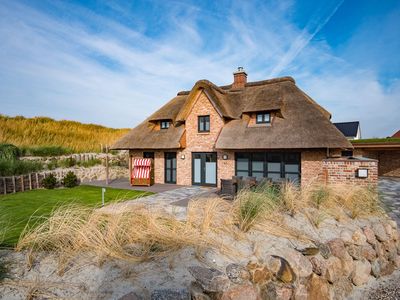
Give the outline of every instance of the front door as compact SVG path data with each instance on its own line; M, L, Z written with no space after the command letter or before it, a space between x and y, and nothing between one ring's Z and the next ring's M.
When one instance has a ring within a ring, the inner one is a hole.
M192 153L192 183L195 185L202 185L217 186L217 157L216 153L210 152L212 153Z
M169 183L176 184L176 176L177 172L176 163L176 152L165 152L165 183Z

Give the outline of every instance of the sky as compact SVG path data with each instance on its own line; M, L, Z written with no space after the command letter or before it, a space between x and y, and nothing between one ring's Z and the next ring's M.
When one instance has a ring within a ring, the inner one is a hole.
M400 126L400 0L356 0L296 1L292 0L258 1L245 0L231 1L90 1L0 0L0 113L8 115L41 116L100 124L112 127L134 127L181 90L190 90L197 80L207 79L218 85L231 84L234 72L239 65L245 68L249 82L291 75L298 86L331 113L333 122L360 121L363 138L391 136Z

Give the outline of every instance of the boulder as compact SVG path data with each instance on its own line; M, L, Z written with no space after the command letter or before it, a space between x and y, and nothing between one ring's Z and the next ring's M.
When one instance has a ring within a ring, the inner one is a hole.
M386 253L386 255L388 258L388 259L393 261L397 256L397 250L396 243L392 240L388 240L386 241L381 243L382 246Z
M392 220L388 220L388 222L387 223L393 228L391 229L397 230L398 226L396 221Z
M265 260L265 264L269 271L274 275L276 275L279 271L281 268L281 259L276 257L271 256L267 256ZM248 268L249 270L249 265Z
M346 299L351 293L353 289L353 285L349 278L343 277L333 283L333 289L334 299Z
M318 243L318 247L321 255L326 259L332 255L330 249L327 244L322 243Z
M379 278L381 275L381 265L379 261L381 259L378 259L374 260L371 264L371 273L375 278Z
M296 289L294 291L294 300L308 300L309 298L307 287L305 284L297 284Z
M310 260L311 263L313 268L313 272L318 275L323 276L325 275L326 269L327 268L326 263L324 260L317 257L311 257Z
M329 257L326 263L327 267L325 275L325 278L331 283L335 282L338 278L342 276L343 273L342 268L342 264L339 258L335 257L336 256L333 256Z
M362 245L366 244L367 240L366 236L364 234L361 230L362 229L356 229L353 234L352 237L353 243L357 245Z
M381 259L380 261L379 259L381 274L381 276L385 276L390 275L394 272L395 268L395 266L393 262L385 260L386 259Z
M367 244L360 246L354 245L350 245L347 249L347 250L351 257L352 257L356 260L360 260L364 258L365 258L369 261L373 261L376 257L376 252L373 247L369 244Z
M394 236L394 232L393 228L390 224L386 223L384 226L386 232L390 240L391 238L392 240L393 234Z
M369 280L371 271L371 264L365 259L361 260L355 261L354 266L354 271L352 277L352 281L354 285L359 286L366 283Z
M343 240L339 238L335 238L327 242L327 244L333 256L340 258L344 257L345 256L347 252Z
M363 232L366 237L368 243L372 244L370 245L375 245L376 241L377 242L374 231L372 230L370 226L366 226L363 228Z
M228 277L223 273L219 270L206 268L198 266L192 266L188 268L190 273L205 291L210 292L222 292L228 289L230 285L230 281Z
M238 285L240 286L235 286L225 291L219 299L224 300L260 300L261 298L257 289L257 288L251 285Z
M189 299L190 296L188 290L184 289L156 289L158 290L154 290L151 294L151 300L185 300Z
M287 248L280 251L279 252L279 256L275 256L282 258L288 262L296 275L299 277L308 277L312 272L312 266L309 260L304 255L293 249Z
M346 245L349 244L351 244L353 242L352 239L352 235L351 231L350 231L346 229L345 229L340 232L340 237Z
M131 292L119 298L118 300L144 300L145 298L140 295L139 295L135 292Z
M395 268L400 269L400 256L396 256L396 257L393 261Z
M288 284L286 284L275 282L270 282L267 286L265 290L263 292L263 299L274 300L289 300L292 298L293 292L292 286Z
M228 277L233 283L237 284L241 284L249 280L250 279L250 275L246 268L238 264L232 263L233 264L229 264L226 268L226 273Z
M190 288L190 292L191 300L211 300L211 298L203 292L203 290L200 285L196 282L192 282Z
M387 241L389 238L384 227L381 223L377 223L373 224L372 228L378 241L383 242L383 241Z
M288 261L282 257L278 256L272 256L273 259L279 260L279 267L278 271L275 273L273 273L277 279L285 283L291 283L295 281L296 279L296 275L294 271ZM274 271L276 270L276 266L278 265L274 260L271 264L271 262L266 265L271 265L274 267Z
M341 260L342 274L346 277L351 277L349 276L353 273L354 267L354 262L351 256L347 253L346 252L345 258L344 256Z
M307 285L308 295L308 299L311 300L315 300L330 299L330 293L329 284L327 280L315 274L312 274L309 281Z

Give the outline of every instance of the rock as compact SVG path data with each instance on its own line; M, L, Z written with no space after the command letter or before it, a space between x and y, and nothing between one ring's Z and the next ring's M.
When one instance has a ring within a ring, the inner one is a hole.
M231 263L233 264L229 264L226 268L226 273L228 277L233 283L240 284L245 282L249 280L250 279L250 275L246 268L238 264L237 264Z
M349 230L345 229L340 232L340 237L346 245L347 244L351 244L352 242L352 234Z
M383 247L380 242L378 242L374 245L374 249L378 257L385 258L386 258L386 253Z
M196 282L192 282L190 288L190 292L191 300L211 300L211 298L203 292L203 290L200 285Z
M374 277L379 278L381 274L381 264L379 263L379 259L374 260L371 264L371 273Z
M220 271L215 269L211 269L198 266L192 266L188 268L190 273L205 291L210 292L220 292L224 291L228 289L230 285L230 281L228 277Z
M275 273L274 274L278 280L279 280L285 283L290 283L295 281L296 279L296 275L293 270L291 266L287 260L281 257L277 256L272 256L272 258L279 260L279 270ZM275 268L276 268L277 263L273 263Z
M363 232L367 239L367 242L371 244L371 245L375 245L376 241L377 242L374 231L369 226L365 226L363 229Z
M395 268L400 269L400 256L396 256L396 257L393 261Z
M329 257L326 263L327 265L326 273L325 276L327 280L331 283L332 283L337 280L341 275L342 277L342 264L339 258L335 257L336 256L333 256Z
M385 230L389 238L391 239L394 234L394 233L393 229L391 225L387 223L387 224L384 225Z
M151 294L151 300L186 300L190 298L189 292L185 289L160 289L158 290L154 290Z
M327 280L315 274L312 274L308 283L307 287L309 300L315 300L330 299L330 295L329 284Z
M291 285L283 284L282 283L270 282L267 286L265 290L263 292L263 299L274 300L289 300L292 298L293 292Z
M360 229L356 229L358 230L355 230L352 236L353 243L357 245L362 245L366 244L367 240L366 236L363 233Z
M343 277L334 282L333 285L333 289L334 299L344 299L348 297L351 293L353 289L353 285L349 279L345 277Z
M290 265L296 275L300 277L308 277L312 272L312 266L309 260L303 255L297 251L292 249L286 248L287 249L282 249L277 257L280 257L286 260Z
M381 260L379 260L381 272L381 276L385 276L390 275L394 272L395 268L395 267L394 263L383 259Z
M373 247L369 244L367 244L360 246L354 245L350 245L347 249L347 250L351 257L352 257L356 260L360 260L364 258L365 258L369 261L373 261L376 257L376 252Z
M220 299L223 300L260 300L261 298L259 294L257 289L251 285L238 285L240 286L235 286L231 288L224 292L223 293Z
M313 256L318 254L319 252L319 248L313 247L307 247L303 249L296 249L297 251L306 256Z
M366 283L369 280L371 271L371 264L365 259L361 260L355 261L354 266L354 270L352 278L352 281L354 285L359 286Z
M308 300L309 298L307 287L307 286L303 284L299 284L296 287L295 291L294 289L294 300Z
M320 254L326 259L331 256L331 252L329 248L326 244L322 243L318 243L318 247L320 251Z
M339 238L335 238L327 242L327 244L333 256L340 258L343 258L346 254L347 252L343 240Z
M352 273L354 269L354 262L351 256L347 253L345 254L347 255L343 258L341 260L342 273L344 276L349 277Z
M373 224L372 228L378 241L383 242L383 241L387 241L389 238L384 227L381 223L377 223Z
M363 257L361 251L361 246L353 245L351 245L347 247L348 254L353 258L356 260L361 260Z
M397 227L397 222L393 220L388 220L388 223L394 230L398 230L397 229L398 225Z
M144 300L145 298L139 295L135 292L131 292L119 298L118 300Z
M310 260L311 263L313 268L313 272L318 275L323 276L325 275L326 269L327 268L326 263L324 260L320 259L317 257L311 257Z
M390 240L386 241L381 243L381 244L383 248L386 251L386 255L388 259L393 261L397 256L397 249L396 244L394 241Z

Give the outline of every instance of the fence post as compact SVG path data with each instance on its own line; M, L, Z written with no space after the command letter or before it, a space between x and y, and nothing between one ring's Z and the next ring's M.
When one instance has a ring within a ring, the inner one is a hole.
M23 193L24 189L24 175L22 175L20 176L21 186L21 190Z
M6 179L7 178L3 177L3 182L4 192L5 196L7 194L7 190Z
M15 176L12 176L13 189L13 193L16 193L16 187Z
M38 173L35 173L36 181L36 185L38 190L40 188L39 181Z

